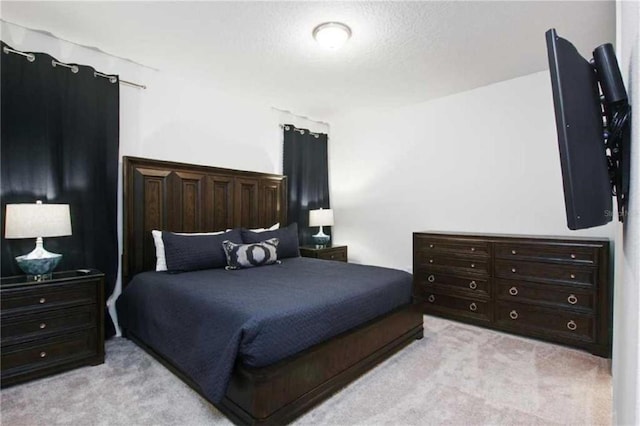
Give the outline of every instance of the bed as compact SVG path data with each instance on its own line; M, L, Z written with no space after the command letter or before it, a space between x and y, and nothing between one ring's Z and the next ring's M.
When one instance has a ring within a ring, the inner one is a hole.
M283 259L280 264L230 271L221 268L174 274L154 272L155 252L150 230L157 229L179 232L201 232L243 227L265 227L277 222L286 223L286 178L282 176L126 157L124 163L125 249L123 267L124 290L116 305L124 334L154 356L237 424L282 424L290 421L414 340L422 338L422 314L411 302L411 276L403 271L297 257Z

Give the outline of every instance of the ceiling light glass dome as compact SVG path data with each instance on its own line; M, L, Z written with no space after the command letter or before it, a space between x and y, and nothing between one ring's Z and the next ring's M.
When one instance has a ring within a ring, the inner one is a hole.
M338 22L326 22L317 26L313 31L313 36L320 45L328 49L335 50L343 46L351 36L351 29L345 24Z

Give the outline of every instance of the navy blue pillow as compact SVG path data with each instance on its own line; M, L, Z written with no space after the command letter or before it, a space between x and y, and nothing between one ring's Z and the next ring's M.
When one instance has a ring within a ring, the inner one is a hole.
M209 269L225 267L227 263L226 255L222 246L222 242L226 240L236 243L241 244L242 240L241 234L239 230L235 229L224 233L216 235L197 235L185 236L163 231L162 238L164 243L167 268L167 272L183 272L204 269Z
M277 257L280 259L299 256L298 231L297 223L293 223L286 227L271 231L266 231L257 233L244 229L242 231L242 239L245 244L249 244L261 242L273 238L278 238L279 242L277 249Z

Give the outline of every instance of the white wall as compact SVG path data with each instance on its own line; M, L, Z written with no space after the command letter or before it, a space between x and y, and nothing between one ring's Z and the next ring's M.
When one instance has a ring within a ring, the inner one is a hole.
M625 425L640 425L640 261L640 54L640 3L633 1L617 1L617 55L632 107L632 134L631 175L628 217L624 226L618 225L616 243L616 269L614 301L613 383L613 408L614 424Z
M66 42L49 35L4 22L0 22L0 31L3 41L18 50L48 53L63 62L72 62L92 66L100 72L119 74L122 79L144 84L148 89L142 90L121 85L120 94L120 156L126 155L272 173L282 173L282 132L279 123L291 123L300 127L313 127L314 131L328 131L327 124L320 124L271 108L268 100L247 98L234 93L228 93L216 82L195 81L189 77L189 70L185 69L185 75L178 76L156 70L125 60L111 56L97 50ZM120 245L122 250L122 206L119 206L119 229ZM113 303L119 294L120 288L120 283L109 302L114 317ZM121 200L121 182L119 188L119 203Z
M332 204L335 213L334 242L349 244L350 261L409 269L412 262L412 232L429 230L548 235L586 235L612 238L615 228L613 224L580 232L570 231L566 226L563 192L549 72L541 72L432 101L388 110L365 109L332 118L332 137L330 145L330 177Z
M160 159L276 173L281 171L281 132L277 125L278 112L271 109L264 99L246 99L227 92L212 82L195 81L190 78L188 69L180 76L155 70L44 34L0 21L3 40L16 49L48 53L63 62L75 62L92 66L102 72L119 74L122 79L146 84L147 90L141 90L121 85L120 115L121 123L120 151L122 155L134 155Z

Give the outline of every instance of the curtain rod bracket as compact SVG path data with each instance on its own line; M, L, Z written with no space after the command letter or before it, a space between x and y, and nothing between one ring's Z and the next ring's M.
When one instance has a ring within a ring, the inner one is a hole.
M5 54L13 53L26 57L29 62L34 62L35 60L35 56L34 54L26 53L12 49L11 49L6 46L3 49L3 50Z
M291 127L293 127L293 131L297 132L303 135L307 132L311 135L318 139L320 135L320 133L314 133L310 131L307 129L302 129L287 125L283 124L278 125L286 131L292 130L291 129ZM328 134L327 137L328 139Z
M58 65L65 67L70 69L74 74L79 72L79 67L76 65L71 65L60 62L53 60L51 61L52 65L54 68Z
M120 79L116 76L104 74L96 71L94 73L94 77L101 77L106 78L112 83L118 82L122 84L141 89L145 90L148 86L136 83L135 83ZM2 51L6 54L13 53L26 57L29 62L34 62L36 58L33 53L27 53L23 52L4 46ZM74 74L79 72L79 67L76 65L71 65L56 61L55 59L52 59L52 66L55 67L59 65L70 69Z

